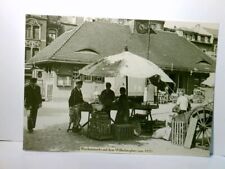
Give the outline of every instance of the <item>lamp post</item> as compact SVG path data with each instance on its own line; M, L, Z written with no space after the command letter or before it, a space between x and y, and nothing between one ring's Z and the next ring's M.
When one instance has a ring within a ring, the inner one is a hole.
M147 32L148 30L148 41L147 54L147 58L149 61L150 57L149 59L150 53L150 44L151 40L150 42L151 38L151 36L150 38L152 32L152 34L156 34L157 33L153 30L150 19L149 21L148 26L147 30L148 28Z

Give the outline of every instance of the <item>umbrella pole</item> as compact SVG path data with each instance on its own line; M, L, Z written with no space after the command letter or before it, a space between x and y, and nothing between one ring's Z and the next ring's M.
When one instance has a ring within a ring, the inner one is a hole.
M126 94L128 97L128 76L124 76L126 77Z

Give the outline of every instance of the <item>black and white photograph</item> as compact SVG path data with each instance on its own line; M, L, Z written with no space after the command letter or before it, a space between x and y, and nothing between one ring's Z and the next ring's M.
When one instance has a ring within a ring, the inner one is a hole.
M30 151L75 152L128 153L141 154L164 155L209 156L210 154L213 131L214 95L218 34L219 24L215 23L136 19L87 17L73 16L27 14L25 17L24 84L23 149Z

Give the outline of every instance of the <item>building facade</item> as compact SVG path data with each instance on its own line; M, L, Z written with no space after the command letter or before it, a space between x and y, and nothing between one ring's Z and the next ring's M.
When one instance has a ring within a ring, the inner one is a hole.
M29 60L33 57L40 51L47 46L52 43L55 39L66 31L70 30L77 26L70 17L67 19L68 17L55 16L39 15L26 15L26 19L25 42L25 84L28 82L31 77L34 77L38 79L37 82L41 89L43 99L47 100L51 100L52 96L54 73L41 69L37 68L34 63L34 65L30 65L26 64L28 60Z
M86 22L79 27L79 31L76 29L66 32L59 38L54 41L54 45L50 44L33 58L29 63L34 63L49 74L44 79L45 93L46 99L52 98L55 100L60 99L64 100L69 97L70 92L73 87L78 74L78 70L84 66L102 57L122 52L125 44L128 45L129 51L130 51L143 57L150 59L164 70L176 84L176 85L171 84L171 88L175 93L178 88L184 88L187 94L192 94L194 88L198 87L204 79L205 80L209 75L209 72L214 71L213 69L214 63L199 49L185 39L179 36L174 32L168 32L164 31L164 21L149 21L137 21L127 21L122 24L121 23L117 24L106 21L93 21ZM84 81L83 90L84 97L89 99L94 92L99 92L104 89L104 82L109 80L99 77L81 76L82 80ZM138 81L136 79L129 83L134 85L129 87L129 95L139 96L143 95L145 83L144 79L140 84L134 83ZM121 80L116 80L116 84L113 86L124 86L125 81ZM151 28L151 31L145 28ZM151 54L149 58L147 53ZM178 61L183 59L183 62ZM130 22L133 24L127 24ZM115 81L110 82L115 83Z
M209 56L213 58L215 58L216 57L217 47L218 31L216 30L202 27L200 24L196 24L194 28L186 28L184 27L176 29L175 30L178 35L183 37L194 44L198 47L205 53Z

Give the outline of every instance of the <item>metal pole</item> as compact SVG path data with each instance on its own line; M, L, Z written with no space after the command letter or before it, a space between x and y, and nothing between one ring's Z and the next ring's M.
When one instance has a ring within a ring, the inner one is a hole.
M151 27L150 22L149 20L148 27L148 46L147 50L148 48L147 53L147 57L148 61L150 58L149 57L150 53L149 49L150 51L150 41Z

